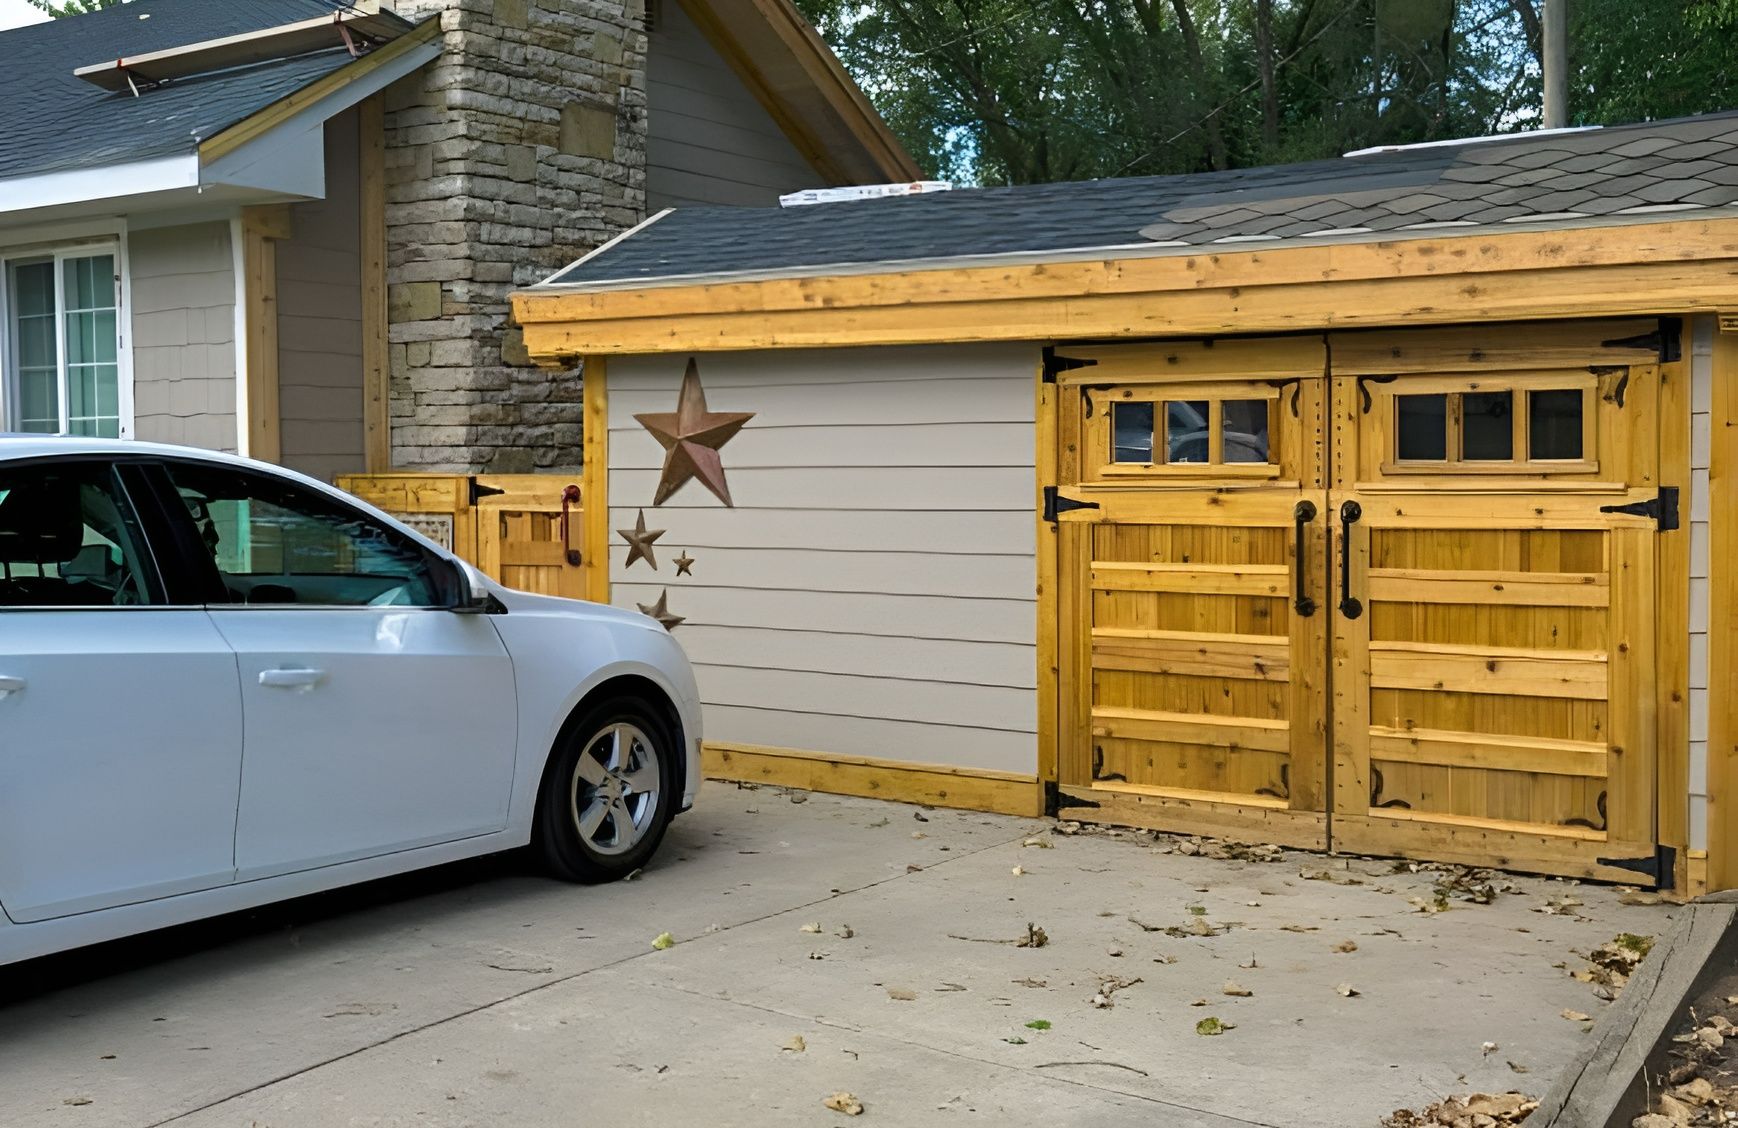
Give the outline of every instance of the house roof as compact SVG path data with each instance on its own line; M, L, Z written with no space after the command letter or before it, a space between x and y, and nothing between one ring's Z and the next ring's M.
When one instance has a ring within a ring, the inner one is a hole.
M550 278L543 286L611 290L708 279L858 273L924 266L1156 255L1194 255L1209 247L1224 253L1335 242L1387 241L1525 229L1571 229L1719 214L1738 205L1738 117L1738 112L1611 128L1531 134L1382 151L1298 164L1201 174L981 189L787 208L707 208L671 210Z
M0 104L8 107L8 125L0 134L0 179L102 167L193 153L204 140L355 60L343 46L177 80L140 96L107 91L73 75L77 67L269 28L329 14L345 5L337 0L137 0L93 13L0 32Z

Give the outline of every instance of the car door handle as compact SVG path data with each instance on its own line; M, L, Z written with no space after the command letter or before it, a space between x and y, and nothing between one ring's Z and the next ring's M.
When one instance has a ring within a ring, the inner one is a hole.
M7 675L0 675L0 700L22 691L26 685L26 678Z
M263 669L259 675L259 685L267 687L299 689L303 690L312 689L325 680L326 674L324 670L312 668Z

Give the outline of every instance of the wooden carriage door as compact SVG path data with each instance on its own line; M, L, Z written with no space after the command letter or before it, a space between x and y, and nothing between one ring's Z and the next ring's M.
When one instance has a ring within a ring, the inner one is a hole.
M1327 630L1323 422L1325 406L1324 345L1320 337L1153 346L1067 347L1057 361L1060 484L1050 502L1059 535L1059 797L1063 815L1320 848L1326 845L1325 723Z
M1333 843L1336 848L1635 881L1655 862L1655 552L1662 525L1675 527L1675 496L1658 482L1658 343L1645 340L1649 324L1527 330L1495 330L1332 336L1330 521L1335 585L1329 607L1332 623Z
M578 475L515 474L476 476L474 484L477 554L474 561L479 568L505 585L518 590L578 599L586 597L581 547L583 542L582 501Z

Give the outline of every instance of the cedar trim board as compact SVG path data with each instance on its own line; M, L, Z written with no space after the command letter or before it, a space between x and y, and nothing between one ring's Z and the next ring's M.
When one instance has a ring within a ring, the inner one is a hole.
M828 793L1034 817L1042 814L1043 790L1034 775L872 758L830 755L826 753L730 743L705 742L702 747L702 771L708 779L767 784Z
M1731 927L1738 908L1729 894L1695 902L1677 910L1672 927L1659 937L1616 1001L1601 1016L1581 1055L1564 1070L1527 1122L1543 1128L1626 1128L1644 1111L1649 1084L1647 1074L1665 1072L1672 1034L1702 992L1738 967L1738 931Z
M1058 800L1055 816L1063 819L1202 836L1236 842L1270 844L1319 852L1327 849L1328 815L1324 812L1287 809L1283 807L1218 801L1125 784L1099 784L1088 787L1061 785L1056 789Z

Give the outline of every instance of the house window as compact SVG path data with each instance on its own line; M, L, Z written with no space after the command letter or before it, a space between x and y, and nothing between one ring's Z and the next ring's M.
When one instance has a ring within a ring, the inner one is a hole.
M22 256L5 261L3 301L6 347L2 364L7 423L13 431L116 437L121 435L119 305L120 291L116 248L88 248Z

